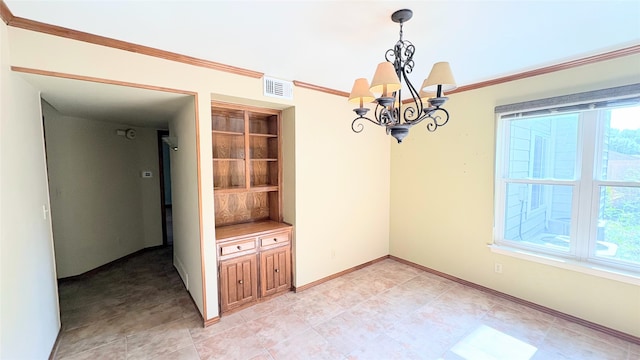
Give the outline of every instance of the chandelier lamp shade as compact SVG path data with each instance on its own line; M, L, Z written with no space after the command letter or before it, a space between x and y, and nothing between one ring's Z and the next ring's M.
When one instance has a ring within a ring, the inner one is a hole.
M375 124L386 128L387 134L391 134L400 144L408 134L410 128L425 120L427 130L433 132L439 127L445 125L449 119L449 112L441 106L449 99L444 96L444 91L450 91L457 87L448 62L439 62L433 65L430 73L418 89L412 84L408 76L413 72L415 47L411 42L403 39L403 23L411 19L413 12L407 8L392 13L391 20L400 24L399 40L393 48L387 50L385 54L385 61L378 65L370 85L366 78L356 79L348 100L360 106L353 111L358 115L352 122L352 130L359 134L365 127L359 120L367 120ZM372 102L376 104L373 117L366 116L369 109L364 105ZM402 100L403 81L411 97L406 100Z

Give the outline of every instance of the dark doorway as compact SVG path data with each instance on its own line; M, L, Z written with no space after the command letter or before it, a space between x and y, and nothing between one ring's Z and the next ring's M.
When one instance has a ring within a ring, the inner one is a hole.
M173 245L172 209L171 182L170 159L170 154L171 150L168 144L162 138L169 138L169 131L165 130L160 130L157 132L158 136L158 150L160 171L159 171L161 191L161 207L162 215L163 237L163 245Z

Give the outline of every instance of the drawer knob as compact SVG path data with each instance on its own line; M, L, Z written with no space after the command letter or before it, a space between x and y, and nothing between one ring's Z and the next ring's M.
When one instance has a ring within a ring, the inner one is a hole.
M240 284L243 284L243 280L238 280L239 285Z
M241 246L239 244L237 247L238 250L241 250Z
M277 238L274 238L273 241L276 242L278 241Z
M273 270L277 273L279 272L279 269L277 269Z

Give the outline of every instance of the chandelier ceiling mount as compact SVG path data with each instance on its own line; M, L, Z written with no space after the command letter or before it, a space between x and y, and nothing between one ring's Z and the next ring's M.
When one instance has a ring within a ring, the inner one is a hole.
M402 9L394 12L391 17L392 21L396 22L401 24L411 19L413 15L413 11L409 9Z

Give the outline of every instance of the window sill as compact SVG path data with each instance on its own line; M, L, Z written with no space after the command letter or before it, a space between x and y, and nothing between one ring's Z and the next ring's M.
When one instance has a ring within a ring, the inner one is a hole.
M634 285L640 285L640 275L622 270L610 268L601 265L591 264L553 256L535 253L521 249L495 244L490 244L489 247L492 252L503 255L530 261L587 274L617 281Z

